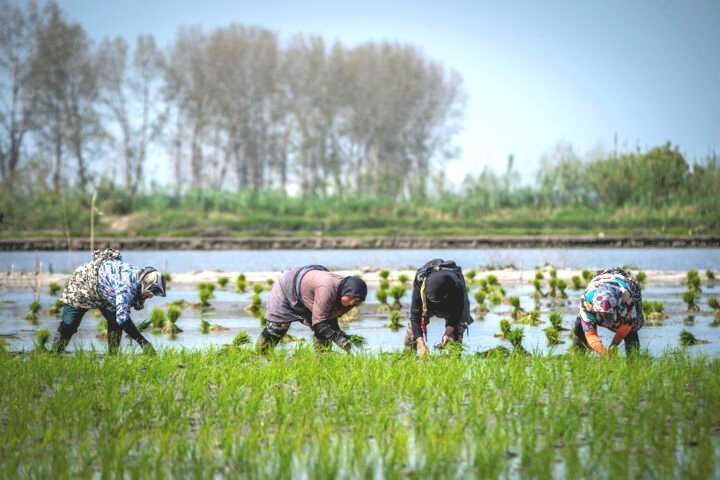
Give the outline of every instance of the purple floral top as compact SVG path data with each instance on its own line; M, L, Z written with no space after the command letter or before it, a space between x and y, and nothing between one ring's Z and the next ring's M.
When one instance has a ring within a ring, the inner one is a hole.
M103 262L98 271L98 284L101 294L105 296L108 301L111 305L115 305L116 320L119 325L123 325L126 321L130 319L130 309L132 305L139 288L138 277L139 268L118 260Z

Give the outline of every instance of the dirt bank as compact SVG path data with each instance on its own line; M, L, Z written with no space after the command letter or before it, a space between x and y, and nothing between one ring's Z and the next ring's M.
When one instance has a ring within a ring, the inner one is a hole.
M600 235L523 235L499 236L418 237L267 237L257 238L219 237L95 238L95 248L114 247L123 250L252 250L289 249L293 250L312 249L390 249L409 248L413 249L492 248L590 248L594 247L623 248L635 248L652 247L659 248L720 247L720 235L646 235L628 236ZM0 238L0 251L63 251L69 249L65 238ZM72 250L90 250L89 238L75 238L70 241Z

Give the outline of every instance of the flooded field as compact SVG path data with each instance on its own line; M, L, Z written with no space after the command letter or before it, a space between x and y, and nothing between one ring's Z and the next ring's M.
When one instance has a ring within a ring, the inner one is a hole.
M251 302L252 287L245 293L238 293L233 277L224 288L216 284L209 308L198 308L197 281L218 278L224 274L215 272L195 275L175 275L166 298L148 301L144 310L132 313L136 324L148 318L154 308L165 308L179 301L188 302L176 324L184 331L171 337L160 333L152 333L147 336L155 346L198 348L228 344L239 331L247 332L254 343L262 328L260 321L245 310ZM682 283L684 272L650 272L642 294L645 301L663 302L665 319L657 321L648 321L640 333L641 346L655 356L680 346L679 333L685 329L708 343L686 347L693 354L720 355L720 319L708 303L710 298L720 296L720 283L704 281L698 300L699 311L689 312L682 296L687 289ZM529 351L544 354L565 352L570 345L570 332L561 331L559 345L549 347L544 330L550 325L548 319L550 312L561 312L563 327L572 328L577 314L577 299L582 291L567 289L567 300L533 299L532 272L497 271L506 295L502 302L490 308L486 314L473 313L474 320L464 341L470 352L487 350L499 345L509 346L508 342L495 336L500 330L500 319L510 319L512 309L507 298L518 296L523 310L530 311L539 306L540 324L523 326L525 335L524 346ZM9 344L9 349L17 351L32 349L39 329L56 330L59 317L48 312L58 297L49 294L47 284L41 288L39 318L32 322L24 319L34 296L30 278L26 278L24 286L0 286L0 334ZM363 335L367 340L366 350L386 351L401 349L409 312L411 289L409 285L401 299L401 329L394 330L388 327L390 311L379 311L380 304L376 298L377 274L371 272L363 274L370 286L367 302L361 306L359 319L341 324L348 333ZM90 311L85 317L68 350L95 349L101 352L106 351L106 341L98 334L99 312ZM439 342L444 326L442 319L433 319L428 327L430 344ZM289 334L310 343L313 334L309 328L297 323L291 327ZM266 279L277 274L248 274L248 278L267 287ZM203 333L201 324L203 320L228 329ZM473 311L477 305L474 294L480 288L476 282L471 286L470 297ZM571 275L581 273L563 269L558 275L570 283ZM603 342L608 343L613 333L599 328ZM123 349L135 348L124 337ZM263 305L268 294L266 289L260 295ZM478 273L476 280L488 274ZM281 348L295 348L291 344Z

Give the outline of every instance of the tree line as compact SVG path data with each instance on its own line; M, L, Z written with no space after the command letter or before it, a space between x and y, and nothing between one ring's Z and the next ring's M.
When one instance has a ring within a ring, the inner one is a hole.
M0 0L0 58L2 135L0 139L0 174L5 186L22 171L55 192L70 188L86 191L103 176L116 180L133 196L148 182L148 156L159 155L171 163L176 191L197 188L252 190L284 189L291 183L298 184L303 194L318 195L349 193L423 197L428 192L427 180L432 167L453 155L452 138L458 129L464 107L464 94L460 77L411 46L394 43L368 43L351 48L338 43L330 45L318 37L296 36L284 42L271 30L233 24L210 31L181 27L169 47L160 49L152 35L140 35L131 46L123 37L93 42L82 26L67 19L57 4L50 2L41 7L31 1L25 8Z

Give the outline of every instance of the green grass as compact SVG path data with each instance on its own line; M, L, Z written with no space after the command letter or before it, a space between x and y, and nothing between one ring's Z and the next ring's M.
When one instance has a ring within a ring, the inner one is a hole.
M496 356L483 360L437 355L422 361L401 354L365 355L317 354L307 348L258 356L248 347L227 350L161 351L157 357L126 355L102 357L91 352L65 356L0 354L2 422L0 426L0 469L7 478L126 477L231 478L509 478L521 471L523 478L710 478L718 476L718 438L714 433L720 425L720 361L672 353L655 360L647 357L602 359L580 355L553 357ZM598 408L621 404L622 408Z

